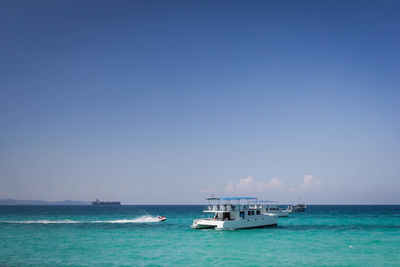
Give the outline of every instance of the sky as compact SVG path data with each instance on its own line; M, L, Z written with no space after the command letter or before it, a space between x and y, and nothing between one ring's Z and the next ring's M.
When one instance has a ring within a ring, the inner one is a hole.
M307 204L400 204L400 1L307 1L225 1L50 1L6 0L0 2L0 198L59 200L118 200L125 204L202 204L208 196L252 196L287 204L294 203L300 199Z

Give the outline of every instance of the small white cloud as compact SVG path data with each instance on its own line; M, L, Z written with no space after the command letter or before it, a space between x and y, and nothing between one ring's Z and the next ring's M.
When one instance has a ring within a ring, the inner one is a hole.
M259 181L251 176L244 178L239 179L237 183L233 182L229 182L225 187L225 192L234 193L232 192L243 193L252 193L269 191L272 192L280 192L295 193L299 193L307 191L319 191L321 186L321 180L311 175L308 174L304 176L302 184L298 186L289 186L282 182L279 178L275 177L268 181Z
M230 184L229 182L225 188L225 191L228 192L234 192L235 191L234 186L232 182L230 182Z
M255 181L253 177L252 176L248 176L250 177L240 179L238 184L236 186L236 191L251 191L255 189Z
M311 189L314 190L319 191L319 190L321 186L321 180L314 177L314 176L308 174L304 176L304 178L303 182L300 187L301 190L307 190Z
M284 183L279 179L275 177L270 180L270 181L266 183L267 182L258 182L257 187L257 191L269 191L273 190L284 189L285 187Z
M282 182L277 178L272 178L269 182L259 181L258 181L251 176L247 176L249 177L239 179L239 182L235 184L235 183L232 182L228 183L225 189L226 192L230 192L249 193L266 191L272 189L283 188L284 186L283 182Z

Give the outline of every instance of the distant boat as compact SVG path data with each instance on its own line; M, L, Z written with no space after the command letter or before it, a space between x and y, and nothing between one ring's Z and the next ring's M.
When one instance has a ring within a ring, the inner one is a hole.
M160 222L165 221L167 218L166 217L158 216L159 223Z
M304 204L298 204L294 205L289 205L287 209L287 212L305 212L306 208L306 205Z
M121 204L122 203L118 201L108 202L103 202L98 200L100 199L96 199L96 201L94 201L93 200L92 205L97 206L120 206Z
M265 208L265 212L263 213L267 213L276 215L279 217L287 217L289 216L289 212L278 207L278 205L277 201L258 201L259 204L264 203Z

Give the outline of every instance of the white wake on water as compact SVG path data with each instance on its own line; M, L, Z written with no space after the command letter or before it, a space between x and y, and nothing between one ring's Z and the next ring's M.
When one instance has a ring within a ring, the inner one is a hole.
M159 216L154 216L147 215L132 219L122 219L118 220L102 221L92 221L92 223L149 223L158 222L160 221L158 217Z
M158 217L159 216L154 216L146 215L133 219L129 219L109 220L87 221L76 221L67 219L65 220L37 220L15 221L0 221L0 223L11 223L30 224L67 224L88 223L118 223L122 224L129 223L151 223L158 222L160 221Z

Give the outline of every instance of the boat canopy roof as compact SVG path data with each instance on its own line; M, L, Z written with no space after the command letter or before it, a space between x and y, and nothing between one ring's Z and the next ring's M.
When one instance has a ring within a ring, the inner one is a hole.
M252 197L225 197L220 199L225 200L251 200L255 199L254 200L258 198Z
M208 200L257 200L257 198L253 197L224 197L220 198L213 197L205 199Z

